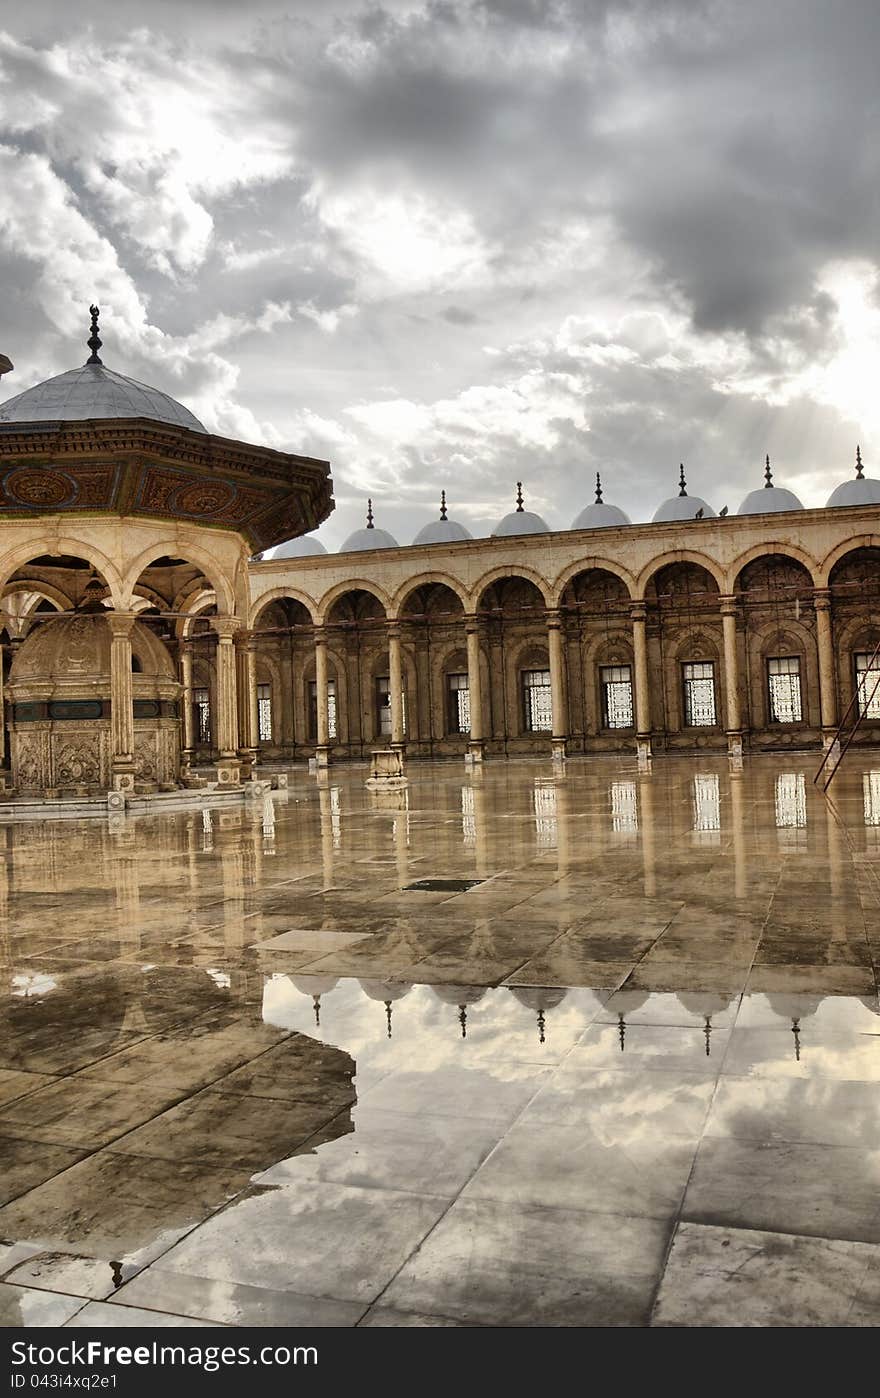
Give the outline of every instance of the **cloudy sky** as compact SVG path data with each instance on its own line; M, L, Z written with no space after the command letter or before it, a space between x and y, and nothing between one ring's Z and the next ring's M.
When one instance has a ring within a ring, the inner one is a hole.
M2 397L85 360L89 301L101 303L105 363L175 394L214 431L332 460L338 508L320 534L331 549L362 519L364 497L373 494L378 522L408 543L446 486L452 513L477 533L489 532L524 481L528 505L562 528L589 499L597 468L608 498L643 520L671 492L684 459L691 491L734 510L771 453L777 480L816 505L850 472L857 440L871 469L880 452L880 84L880 9L875 0L401 0L179 0L0 3L0 349L16 362Z

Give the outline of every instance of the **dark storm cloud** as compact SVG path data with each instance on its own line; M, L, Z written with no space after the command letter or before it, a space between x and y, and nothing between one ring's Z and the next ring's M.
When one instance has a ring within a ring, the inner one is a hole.
M667 492L683 456L713 502L735 504L766 449L824 497L824 472L847 460L856 426L848 402L827 402L810 375L846 347L838 300L819 279L836 258L878 265L879 159L874 65L880 41L877 0L780 0L775 4L710 0L452 0L431 3L292 0L86 3L75 8L39 0L0 18L13 40L0 50L0 270L5 286L2 346L30 378L68 365L82 302L107 301L116 364L197 402L221 426L333 457L340 501L355 500L374 481L384 488L401 537L410 536L442 476L473 524L496 520L519 476L555 523L567 523L587 497L598 465L643 515ZM350 517L330 524L341 537Z

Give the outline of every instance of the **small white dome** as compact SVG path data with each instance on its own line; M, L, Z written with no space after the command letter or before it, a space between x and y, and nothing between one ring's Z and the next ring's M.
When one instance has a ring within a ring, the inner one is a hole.
M692 496L676 496L668 499L661 504L653 518L655 522L692 521L702 509L702 518L714 517L716 513L712 507L700 497Z
M738 514L746 515L797 510L803 509L803 505L793 492L773 485L769 454L765 457L764 488L754 490L747 495L739 507Z
M697 516L704 517L714 517L716 513L712 506L700 497L687 495L683 464L680 468L679 494L663 501L653 517L654 522L670 522L694 520Z
M880 504L880 480L864 476L863 472L860 447L856 448L856 475L854 479L845 482L835 488L827 502L827 507L875 505Z
M431 544L448 543L469 540L473 538L470 532L462 525L456 521L448 519L439 519L430 522L421 529L413 541L414 544Z
M522 482L517 482L516 510L504 516L492 532L492 537L506 537L551 532L548 524L537 514L524 510L523 505Z
M798 510L804 509L802 503L794 493L782 487L769 486L751 491L742 502L738 510L738 515L746 515Z
M620 508L603 502L600 472L596 472L595 501L580 512L572 523L571 529L589 529L630 525L631 521Z
M271 553L271 560L317 556L326 554L327 550L321 541L311 535L304 535L284 542L275 548Z
M340 548L339 552L363 551L387 548L394 548L399 546L397 540L387 531L375 527L373 520L372 500L368 499L368 505L366 526L354 531L344 542Z
M572 524L571 529L591 529L625 525L631 525L631 520L619 507L601 502L596 502L586 507L575 519Z
M843 483L832 492L827 502L827 507L880 505L880 480L863 476Z

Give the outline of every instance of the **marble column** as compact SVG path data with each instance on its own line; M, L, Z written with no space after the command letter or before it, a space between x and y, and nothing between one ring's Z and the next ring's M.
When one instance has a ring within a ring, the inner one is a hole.
M182 767L186 771L191 767L195 746L195 731L193 707L193 658L192 647L189 642L181 640L179 653L182 690L181 696L182 710L182 736L183 740Z
M643 602L633 603L630 610L633 640L635 678L635 715L637 752L640 764L649 761L651 757L651 717L648 675L647 626L647 609Z
M133 791L135 782L134 736L131 632L136 619L135 615L108 611L106 617L111 634L110 677L111 699L111 765L112 785L115 790Z
M829 589L816 589L814 593L819 676L821 722L824 747L829 747L832 743L838 720L832 630L831 605L831 594Z
M6 647L0 647L0 768L5 767L7 759L6 726L5 700L3 680L3 661ZM0 772L0 790L5 784L5 778Z
M550 611L547 616L549 661L550 665L552 722L552 754L555 759L565 758L568 733L568 711L565 674L564 641L562 629L562 619L558 611Z
M729 756L742 757L742 733L740 699L740 680L737 641L737 626L738 600L732 596L725 596L720 599L721 606L725 677L726 727Z
M391 747L402 752L405 744L403 694L403 671L400 629L392 624L388 632L389 654L389 668L391 723Z
M256 664L256 641L251 633L240 631L234 636L237 662L237 683L239 714L239 742L238 755L243 767L249 771L257 764L259 753L259 725Z
M470 723L467 751L471 761L479 762L483 760L484 742L484 724L481 661L481 645L479 623L475 617L467 618L466 627L469 711Z
M223 785L236 784L241 777L237 754L238 746L238 722L236 665L234 636L240 625L239 619L231 616L211 617L210 624L217 637L216 664L216 684L217 708L216 741L218 752L218 781Z
M315 628L315 660L317 725L316 762L319 767L326 768L329 760L329 698L327 641L323 629Z

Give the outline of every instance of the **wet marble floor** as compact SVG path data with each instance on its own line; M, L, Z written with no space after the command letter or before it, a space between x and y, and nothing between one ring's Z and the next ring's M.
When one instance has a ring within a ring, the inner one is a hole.
M4 992L0 1049L0 1322L6 1326L874 1325L880 1322L880 1032L876 972L880 948L880 760L850 757L827 802L811 784L812 757L758 758L734 773L719 759L658 760L650 777L624 761L494 764L470 778L453 764L412 767L410 788L387 798L366 792L361 769L332 770L326 783L295 771L288 792L234 810L12 825L1 829L0 906Z

